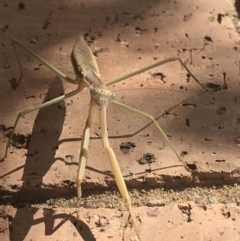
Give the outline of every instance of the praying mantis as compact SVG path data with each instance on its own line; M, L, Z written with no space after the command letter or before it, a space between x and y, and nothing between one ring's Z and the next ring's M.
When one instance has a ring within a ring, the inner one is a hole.
M126 204L130 213L137 236L140 238L140 234L139 225L133 209L128 191L115 154L109 143L106 116L106 112L108 104L111 103L147 118L153 122L158 130L162 135L185 168L189 171L191 171L171 143L167 136L153 116L139 110L126 105L116 100L115 94L106 87L108 86L144 72L151 69L169 62L178 61L181 65L188 73L205 91L207 90L190 71L180 58L176 57L168 58L141 69L122 76L113 80L102 82L100 78L100 74L96 60L90 48L81 34L77 39L72 51L71 60L76 77L75 80L67 76L16 39L13 40L13 44L20 68L21 73L20 82L23 77L23 69L17 50L17 46L19 46L40 62L66 81L72 84L77 85L76 89L63 95L36 106L27 109L19 113L16 119L7 143L3 161L7 156L8 152L14 132L20 118L29 113L54 104L71 97L81 92L85 88L89 88L91 97L89 109L87 118L83 133L76 181L78 198L80 198L82 193L81 189L81 185L83 181L87 161L90 136L90 129L93 122L95 112L98 110L100 123L102 142L110 162L113 174L120 193Z

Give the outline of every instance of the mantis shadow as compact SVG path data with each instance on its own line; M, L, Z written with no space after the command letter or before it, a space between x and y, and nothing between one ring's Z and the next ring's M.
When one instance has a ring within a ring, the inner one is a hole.
M236 10L236 11L238 14L238 18L240 18L240 0L235 0L234 6Z
M27 153L25 165L18 168L24 168L22 179L22 187L18 193L18 199L20 203L24 203L25 200L29 200L29 196L32 190L41 188L44 177L56 160L54 157L58 144L59 139L64 122L66 109L65 108L61 108L56 104L40 109L34 122L31 139ZM11 222L10 227L10 240L13 241L17 240L18 241L24 240L31 227L41 222L45 222L45 235L50 235L60 227L53 228L54 220L60 218L70 220L84 240L95 240L88 227L84 222L78 220L73 216L64 214L58 215L50 214L34 221L34 216L38 209L34 207L31 212L23 212L22 208L17 208L16 213ZM57 76L52 83L43 101L44 102L59 96L64 92L62 84L60 79ZM28 195L26 195L26 190L28 190ZM34 201L34 197L30 198Z
M97 241L96 240L92 233L87 224L79 219L73 215L75 212L68 214L63 213L57 214L54 213L55 210L43 208L43 217L34 219L32 213L36 213L38 210L38 208L31 208L31 211L26 212L26 211L22 209L18 210L18 215L16 219L16 215L10 225L11 240L9 240L14 241L25 240L25 234L27 234L29 230L29 223L31 226L38 225L44 222L45 230L45 236L51 236L57 231L69 220L84 241L90 241ZM74 231L72 235L75 236L78 234ZM13 230L19 231L13 233Z

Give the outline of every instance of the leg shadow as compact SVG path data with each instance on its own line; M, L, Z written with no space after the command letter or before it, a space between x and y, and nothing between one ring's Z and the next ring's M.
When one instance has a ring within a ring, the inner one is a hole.
M43 178L54 162L55 152L58 146L58 142L63 126L65 114L65 108L59 108L58 104L53 105L39 110L34 123L32 134L22 178L23 182L22 189L18 192L19 203L24 203L24 200L34 199L34 189L40 189L42 184ZM19 241L24 240L33 223L33 217L37 209L32 212L24 212L25 218L20 207L17 211L15 216L12 221L10 227L10 241ZM60 79L56 78L51 85L47 94L43 102L44 102L57 97L63 94L63 87ZM33 195L31 198L28 196Z

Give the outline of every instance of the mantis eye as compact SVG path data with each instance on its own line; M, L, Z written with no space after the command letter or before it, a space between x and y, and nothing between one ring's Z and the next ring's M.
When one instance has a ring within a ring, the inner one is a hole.
M97 89L94 88L90 90L91 95L96 96L100 93L99 92Z
M115 93L111 93L110 97L110 101L112 101L116 99L116 97Z

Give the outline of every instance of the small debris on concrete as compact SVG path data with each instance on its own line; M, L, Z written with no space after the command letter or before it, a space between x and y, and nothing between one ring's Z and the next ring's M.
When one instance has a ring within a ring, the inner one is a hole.
M205 36L204 39L209 42L213 42L212 38L209 36Z
M120 144L120 150L125 154L129 154L130 151L133 151L133 148L137 147L135 146L137 145L133 142L124 142Z
M157 217L159 213L159 209L157 208L151 209L153 208L149 208L148 212L147 210L147 215L150 217Z
M137 161L140 165L149 164L153 162L155 162L155 158L154 154L150 153L144 153L146 154L142 154L144 155Z
M222 86L221 85L209 82L209 83L206 84L207 89L211 90L212 91L218 91L222 90Z
M221 107L216 110L217 115L221 115L225 113L227 111L225 107Z

